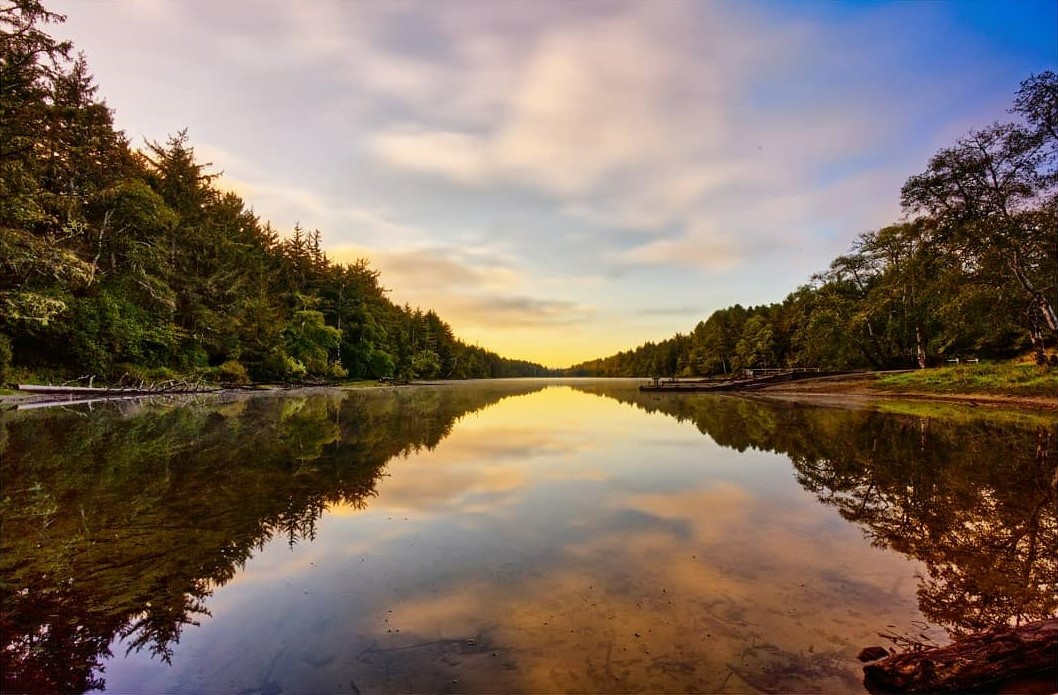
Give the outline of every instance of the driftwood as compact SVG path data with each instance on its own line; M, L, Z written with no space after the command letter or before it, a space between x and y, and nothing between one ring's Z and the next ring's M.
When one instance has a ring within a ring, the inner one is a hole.
M794 368L786 370L776 370L770 373L749 377L742 377L723 379L663 379L651 376L653 383L641 385L638 390L652 392L718 392L752 390L766 387L780 382L819 379L847 374L849 372L825 371L814 368Z
M212 393L223 389L208 387L195 383L170 381L157 384L112 388L22 384L15 385L18 391L41 397L32 401L16 404L15 409L24 410L72 405L90 405L98 402L196 394Z
M960 640L944 647L897 654L864 667L864 684L870 693L944 693L981 691L1012 679L1047 672L1053 673L1058 667L1058 618L1033 622L1017 627L1003 627ZM1052 682L1050 693L1058 685Z
M109 388L19 384L15 387L21 392L50 395L67 395L73 397L120 397L140 395L150 395L180 393L203 393L216 391L220 389L194 384L169 382L165 384L127 388Z

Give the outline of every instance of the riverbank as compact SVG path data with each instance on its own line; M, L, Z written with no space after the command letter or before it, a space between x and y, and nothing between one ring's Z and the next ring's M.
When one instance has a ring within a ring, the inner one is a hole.
M855 373L784 381L756 388L747 394L768 399L802 402L839 407L867 407L871 404L904 402L943 403L972 407L981 406L1005 409L1058 410L1058 372L1041 373L1034 367L1019 367L1003 365L998 367L952 367L921 371L915 370ZM8 409L22 405L58 400L53 396L0 388L0 408ZM328 386L315 386L310 388L360 389L395 388L374 381L357 381ZM458 382L413 382L399 387L434 386ZM287 391L279 387L256 389L234 389L230 392ZM76 404L78 399L57 399ZM1023 374L1011 373L1015 369L1025 370Z
M805 401L834 405L865 405L878 399L911 401L917 400L952 403L970 406L1058 410L1058 374L1026 380L1027 386L1020 388L1010 379L1003 380L996 378L996 371L983 367L976 373L970 368L942 368L926 371L868 372L777 383L757 389L753 394L776 399ZM1034 366L1023 369L1036 371ZM974 378L975 374L981 374L982 378Z

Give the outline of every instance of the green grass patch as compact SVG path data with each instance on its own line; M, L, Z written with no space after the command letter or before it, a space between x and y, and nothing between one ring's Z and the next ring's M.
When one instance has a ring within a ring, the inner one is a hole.
M1054 426L1056 419L1054 411L1045 409L1039 410L998 406L975 406L966 404L929 400L908 400L884 399L877 402L873 407L882 412L928 418L960 423L970 423L983 420L1012 426L1031 427L1041 426L1048 427Z
M950 366L882 376L875 381L876 387L882 390L945 394L982 394L1036 397L1058 397L1058 369L1019 364L985 363Z

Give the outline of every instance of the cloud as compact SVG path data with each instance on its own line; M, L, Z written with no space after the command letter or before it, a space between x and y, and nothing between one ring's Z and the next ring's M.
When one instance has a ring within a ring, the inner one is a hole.
M451 178L461 183L478 184L486 182L490 177L492 166L487 159L488 155L484 151L486 145L481 139L471 134L451 132L385 132L375 137L372 146L374 154L391 165L406 170L438 174Z
M734 240L713 232L706 228L697 228L677 239L661 239L628 249L612 253L610 257L619 263L630 265L655 265L660 264L703 268L716 273L727 271L739 265L745 258L745 254Z
M1013 50L959 29L959 16L944 4L821 5L790 12L779 4L729 3L264 3L248 14L239 3L90 3L56 0L56 9L71 18L60 30L86 52L118 124L136 143L188 128L199 155L226 173L220 180L284 233L297 222L320 231L331 255L356 247L379 267L394 299L436 309L460 334L494 349L560 362L591 357L688 328L682 315L653 319L630 312L692 295L704 314L724 304L773 302L845 250L856 234L899 218L898 191L903 178L924 166L930 153L975 124L1001 117L1030 53L1011 63Z
M470 251L438 246L397 250L372 249L349 246L328 251L337 262L351 262L359 258L367 258L381 271L384 284L395 288L392 298L399 303L405 302L433 309L456 327L485 327L498 330L573 323L584 320L595 314L592 308L569 300L526 294L525 290L531 284L524 272L514 267L509 258L480 248Z
M421 247L394 250L349 246L333 248L329 253L340 262L348 262L353 259L367 257L384 272L387 280L397 280L424 291L457 291L462 290L501 291L520 286L525 282L524 274L510 266L509 262L500 255L481 251L467 252L455 248L439 246Z
M679 317L698 316L701 314L701 307L694 305L679 305L675 306L663 306L641 309L634 312L638 315L643 316L675 316Z
M715 109L695 106L711 99L722 101L728 89L719 74L721 65L704 63L689 71L688 56L671 48L674 41L688 47L694 44L680 17L691 9L672 9L667 13L649 12L630 4L624 10L538 28L532 48L509 73L514 82L491 100L505 107L497 125L480 131L431 128L421 123L410 132L407 125L379 133L372 138L372 153L393 167L437 173L463 183L488 183L499 179L526 184L560 195L585 194L597 189L608 177L662 161L716 137ZM700 79L707 72L713 79Z
M513 327L544 326L558 326L579 323L594 315L594 310L590 307L572 301L534 298L522 296L508 296L472 297L466 296L445 302L450 314L470 324L492 327L498 325Z
M870 25L849 23L845 37L808 23L778 23L748 8L710 4L668 4L663 9L625 3L597 15L576 15L561 22L529 22L530 48L492 56L510 62L497 69L512 80L505 88L489 80L469 80L467 89L498 90L478 97L497 111L491 123L445 117L443 129L423 117L375 132L368 139L368 151L381 163L394 169L439 177L484 191L501 186L527 186L555 198L558 211L598 230L604 258L616 264L675 265L718 273L745 263L765 246L803 247L817 230L842 226L848 235L885 222L895 206L881 202L897 196L887 176L885 188L872 185L870 162L894 144L914 107L884 97L886 89L922 90L924 83L886 75L876 64L888 48L867 43ZM621 250L615 233L629 231L663 237ZM456 71L463 75L474 73L473 58L466 55ZM455 101L467 100L459 86L449 83ZM836 194L850 197L861 206L842 205Z

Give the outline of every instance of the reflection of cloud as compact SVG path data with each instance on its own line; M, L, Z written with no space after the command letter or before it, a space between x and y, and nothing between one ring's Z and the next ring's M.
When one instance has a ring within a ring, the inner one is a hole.
M565 456L583 447L581 442L571 441L529 429L504 428L471 438L457 435L449 438L431 454L389 464L400 468L400 475L384 479L379 485L379 498L373 505L379 508L430 510L479 508L481 499L489 502L484 511L492 512L505 498L527 486L530 475L547 479L557 475L564 480L574 479L585 480L598 479L600 473L595 469L578 471L573 475L526 469L525 462L550 457Z
M402 469L400 478L384 480L379 486L380 495L384 497L379 507L423 510L438 509L450 504L466 505L468 499L488 495L490 503L497 504L500 494L518 489L525 483L524 474L516 469L496 467L456 470L433 461L425 465L416 465L405 462L397 463Z
M905 625L918 618L910 564L901 555L870 547L859 531L794 483L785 459L715 447L687 424L563 387L550 387L525 397L506 399L462 419L438 446L390 463L378 494L365 511L324 515L316 541L288 549L281 543L246 566L247 580L218 590L216 619L187 634L180 649L210 651L211 659L178 660L154 683L128 691L160 691L175 678L204 690L210 682L260 683L262 662L305 690L325 691L352 680L362 690L437 691L456 680L459 691L592 692L636 691L847 692L858 690L861 671L855 655L888 624ZM246 592L224 597L234 585Z
M595 508L571 515L571 535L563 541L534 551L495 576L456 572L442 587L432 582L430 592L407 597L392 610L415 635L486 636L489 650L517 656L520 689L535 691L691 690L709 692L727 689L778 691L846 691L857 688L861 673L855 655L885 623L918 618L912 593L896 590L908 576L906 563L866 545L854 527L820 530L830 513L806 496L796 504L781 503L730 482L721 482L680 492L616 495L610 499L610 516ZM884 617L877 614L879 600L886 604Z
M492 506L510 500L514 493L523 492L530 480L598 480L601 474L598 467L587 466L573 471L556 464L594 447L590 438L570 423L556 428L553 418L554 411L567 407L571 401L582 403L580 410L586 413L599 409L613 409L612 404L588 399L571 389L549 387L529 398L508 399L463 421L435 450L388 464L395 474L379 482L379 494L371 507L441 511L445 510L477 508L480 500L486 497Z

